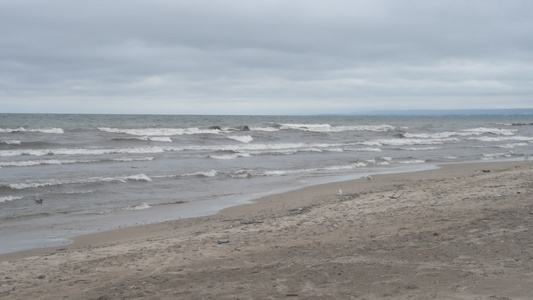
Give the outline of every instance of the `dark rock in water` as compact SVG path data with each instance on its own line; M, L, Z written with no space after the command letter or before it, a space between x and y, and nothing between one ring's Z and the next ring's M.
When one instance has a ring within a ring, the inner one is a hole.
M40 199L35 199L35 202L39 204L42 204L43 200L39 198Z
M213 126L209 127L209 129L216 130L223 130L218 126Z
M249 126L246 125L242 127L242 131L250 131L250 130Z

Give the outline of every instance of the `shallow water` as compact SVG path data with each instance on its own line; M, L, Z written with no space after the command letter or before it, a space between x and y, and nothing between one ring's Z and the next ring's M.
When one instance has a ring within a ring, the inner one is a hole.
M403 167L423 169L445 162L509 159L522 159L533 153L533 117L529 116L368 117L322 116L184 116L120 115L52 115L0 114L0 232L3 241L0 253L32 247L64 243L73 235L120 227L212 213L221 208L240 203L265 194L301 187L313 183L354 178L377 172L386 172Z

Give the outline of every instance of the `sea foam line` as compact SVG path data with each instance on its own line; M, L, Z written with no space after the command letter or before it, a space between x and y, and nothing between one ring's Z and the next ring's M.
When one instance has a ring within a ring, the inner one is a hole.
M66 181L57 180L53 179L49 181L40 181L21 183L16 183L10 184L0 185L0 188L7 188L15 190L19 190L31 188L35 188L57 186L63 185L80 184L94 183L109 182L120 182L125 183L128 181L141 181L150 182L153 180L144 174L138 174L136 175L123 176L115 177L93 177L85 179L74 180Z
M38 132L54 134L63 134L64 130L61 128L43 128L31 129L27 129L23 127L18 127L20 128L0 128L0 133L8 133L27 132Z
M104 149L73 148L73 149L64 148L60 149L28 149L6 150L0 150L0 157L9 157L26 155L33 156L58 155L94 155L117 154L140 154L161 153L165 151L163 148L157 147L142 147L138 148L126 148Z
M151 206L145 202L142 202L142 203L133 207L127 208L125 209L128 210L142 210L151 208Z
M218 134L222 131L219 129L210 129L188 128L155 128L133 129L124 129L104 127L100 127L98 130L109 133L113 133L133 135L140 136L164 136L183 135L206 134Z
M350 170L360 168L367 166L367 164L362 162L358 162L345 165L339 165L327 166L319 168L292 169L290 170L240 170L232 173L229 177L238 178L265 177L266 176L284 176L289 175L310 173L324 171L330 172L333 171Z
M8 196L6 197L0 197L0 203L16 200L23 199L23 197L19 196Z
M491 142L510 141L533 141L533 137L518 136L514 136L494 137L489 137L483 136L485 137L470 137L469 139L473 140L477 140L485 142Z
M250 135L249 135L245 135L247 136L229 136L226 138L238 141L244 143L248 143L254 140L253 139Z
M500 145L496 146L498 147L508 149L513 149L517 147L523 147L528 146L528 143L508 143L510 144Z
M377 125L371 125L349 126L333 126L329 124L279 124L281 129L289 129L306 131L313 132L333 133L337 132L354 131L367 131L380 132L389 131L397 129L393 126L385 124Z
M108 160L40 160L20 161L0 162L0 167L25 167L41 165L55 165L85 163L96 163L112 161L119 162L123 162L146 161L150 161L154 159L153 157L145 157L143 158L119 158Z
M491 133L489 134L504 135L508 135L506 136L513 135L516 131L517 133L517 129L510 129L492 128L478 127L480 128L466 129L461 131L466 132L468 132L481 135L482 134Z
M29 156L62 155L95 155L118 154L147 154L162 153L168 151L232 151L238 153L249 151L253 151L267 153L284 150L297 151L295 152L306 151L325 151L331 149L339 149L356 145L358 143L287 143L265 144L264 143L256 144L242 143L244 144L218 145L193 145L180 147L166 146L139 147L131 148L113 148L103 149L81 148L39 149L28 149L0 150L0 157L8 157L28 155Z
M3 140L5 141L0 141L0 143L2 143L10 145L20 145L21 143L21 141L19 140Z
M419 145L438 145L443 144L447 142L457 142L460 140L456 138L450 138L428 139L415 139L381 139L364 142L362 142L363 145L374 146L386 146L384 145L393 146L398 146Z

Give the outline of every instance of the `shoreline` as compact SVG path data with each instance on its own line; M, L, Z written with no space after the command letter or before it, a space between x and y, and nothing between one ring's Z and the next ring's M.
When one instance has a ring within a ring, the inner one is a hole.
M93 243L99 243L100 240L107 242L108 237L115 239L120 236L119 240L128 240L137 238L166 228L165 223L189 219L208 218L219 214L224 211L243 206L257 204L264 198L280 196L291 193L315 187L317 188L331 184L349 182L360 180L369 175L374 176L397 174L404 174L438 170L447 165L463 164L465 163L439 163L435 164L412 165L396 166L390 169L383 168L375 168L368 172L362 172L352 175L332 176L320 178L315 178L312 183L307 183L303 186L299 187L287 187L276 191L256 193L262 196L250 196L248 197L242 196L237 200L226 203L218 204L218 208L210 209L205 212L198 212L191 214L185 213L185 217L178 217L172 220L158 221L151 223L123 226L116 228L112 228L95 232L77 234L64 238L57 242L57 245L44 246L40 246L2 253L0 253L0 263L4 257L13 257L17 258L29 255L38 255L42 253L46 253L48 249L70 249L79 245L83 246ZM514 160L506 160L502 161L492 161L487 163L493 163L510 162ZM475 164L486 163L481 161L476 162L466 162L466 164Z
M34 228L27 231L24 236L4 235L4 239L8 244L13 242L18 246L11 245L12 250L0 249L0 255L56 247L65 247L72 244L77 237L130 228L139 228L143 226L152 226L159 223L170 222L182 219L205 217L214 215L225 209L254 203L259 199L272 195L277 195L317 185L354 180L370 175L417 172L439 168L437 164L408 164L389 167L367 168L351 174L317 177L311 177L306 180L292 186L281 187L273 191L259 191L252 194L234 196L226 198L206 200L199 202L184 202L179 204L178 211L164 211L165 206L157 205L150 207L149 211L138 212L143 215L118 215L126 212L119 212L113 216L106 216L97 220L85 222L85 226L67 226L62 228L61 224L52 226L53 230ZM21 242L26 243L25 247L17 244ZM48 239L42 236L50 236L54 239ZM120 222L112 220L120 218ZM145 220L140 222L139 218Z
M277 198L288 199L292 193L299 193L303 192L308 194L307 190L311 190L322 197L336 195L341 187L357 181L364 181L365 174L360 174L358 178L335 181L326 181L321 183L317 183L298 188L290 189L279 192L267 193L266 195L241 201L237 204L226 207L205 215L181 218L159 222L110 229L91 233L76 235L70 238L71 242L58 245L39 247L4 253L0 253L0 262L13 258L16 259L31 256L45 254L56 249L66 249L70 250L91 245L102 245L114 242L119 242L128 241L140 238L148 238L155 233L169 229L167 223L180 222L184 222L185 220L204 219L208 220L215 216L228 213L231 214L232 209L239 211L250 205L256 206L272 198ZM441 163L430 166L426 169L410 171L385 171L381 173L377 173L369 172L372 178L386 176L416 175L420 173L435 171L439 173L445 168L453 168L455 173L457 168L467 166L469 170L485 164L492 165L504 165L523 162L516 160L504 160L500 161L484 161L457 163ZM321 189L327 189L333 191L326 195L321 195ZM253 207L249 211L258 210ZM372 184L366 184L366 186L375 186ZM283 203L283 205L290 205L290 203ZM378 183L383 186L383 181ZM376 181L368 183L376 183Z
M210 209L208 213L194 213L190 216L186 213L187 217L178 217L172 220L158 221L151 223L134 225L108 229L95 232L78 234L61 239L56 245L46 246L40 246L3 253L0 253L0 263L4 257L23 257L26 255L37 255L41 253L46 253L48 249L59 249L66 248L70 249L79 245L83 246L92 243L98 243L99 240L107 241L106 235L116 240L117 235L128 237L127 240L131 239L160 230L167 227L165 223L170 222L174 222L182 220L212 217L224 211L234 208L259 203L263 198L282 196L285 194L292 193L311 188L318 189L323 186L346 183L363 179L366 175L377 176L400 174L407 174L431 171L437 171L447 166L485 164L502 164L517 162L522 162L516 158L497 161L473 161L458 163L454 162L448 163L441 163L418 165L411 165L399 166L389 169L374 169L370 172L360 173L356 175L345 175L337 177L316 178L313 183L309 183L301 187L285 188L277 191L257 193L262 196L254 197L245 197L241 196L242 199L218 205L223 208Z
M69 291L74 293L73 299L96 299L103 295L111 299L143 292L147 298L179 296L189 298L221 295L229 299L231 295L285 297L289 295L300 295L307 299L320 298L355 297L366 296L370 299L403 297L408 294L423 295L436 299L468 299L460 295L479 295L484 300L481 287L504 293L495 296L519 298L532 290L531 263L524 260L533 255L526 246L533 242L525 222L531 222L533 184L530 177L522 178L520 174L532 174L532 161L493 161L455 164L441 164L439 169L402 173L373 175L373 180L359 179L314 185L295 190L263 197L250 203L224 209L214 215L131 227L79 236L69 245L20 251L0 255L3 277L12 279L0 279L0 296L30 296L39 299L55 299ZM505 243L488 245L491 235L506 239L512 237L516 241L525 240L519 245L522 252L510 251L509 261L499 258L490 266L496 254L491 252L504 253L501 247L514 248ZM185 285L173 291L162 289L163 283L149 279L163 276L170 271L180 275L174 279ZM350 281L362 277L345 275L356 270L368 270L365 293L346 290L360 283ZM435 279L440 290L431 293L429 286L410 281L420 274ZM57 278L61 274L53 272L60 266L61 271L87 281L67 285ZM513 212L490 226L485 226L483 219L489 223L497 217L487 218L486 214L509 210ZM387 275L402 267L416 270L411 279L399 275L393 278ZM463 275L465 280L456 289L442 283ZM46 288L52 294L35 297L45 281L56 289ZM514 225L515 229L502 227L509 217L523 221ZM256 281L258 291L251 293L244 277ZM392 287L379 296L377 287L380 283ZM142 280L122 289L118 282L133 282L137 278ZM219 282L214 281L209 272L227 277ZM211 286L203 295L197 281ZM472 256L472 246L481 251L475 260ZM520 285L504 288L503 283L510 284L510 279ZM143 280L155 287L140 289ZM17 286L16 293L5 290L12 285ZM131 275L117 276L130 268ZM312 266L313 274L306 272L306 266ZM264 281L270 282L270 287L260 287ZM109 265L100 263L107 258L111 258ZM453 241L471 239L456 245ZM85 266L86 273L75 272ZM456 253L460 247L465 247L464 252ZM427 237L421 232L432 232Z

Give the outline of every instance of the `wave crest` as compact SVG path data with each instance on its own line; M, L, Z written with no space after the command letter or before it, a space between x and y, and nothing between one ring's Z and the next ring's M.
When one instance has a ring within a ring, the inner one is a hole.
M45 128L27 129L23 127L18 127L20 128L0 128L0 133L9 133L30 132L37 132L55 134L63 134L64 130L61 128Z
M218 129L210 129L188 128L154 128L132 129L124 129L104 127L101 127L97 129L103 132L112 133L125 134L139 136L165 136L182 135L205 134L218 134L222 131Z

